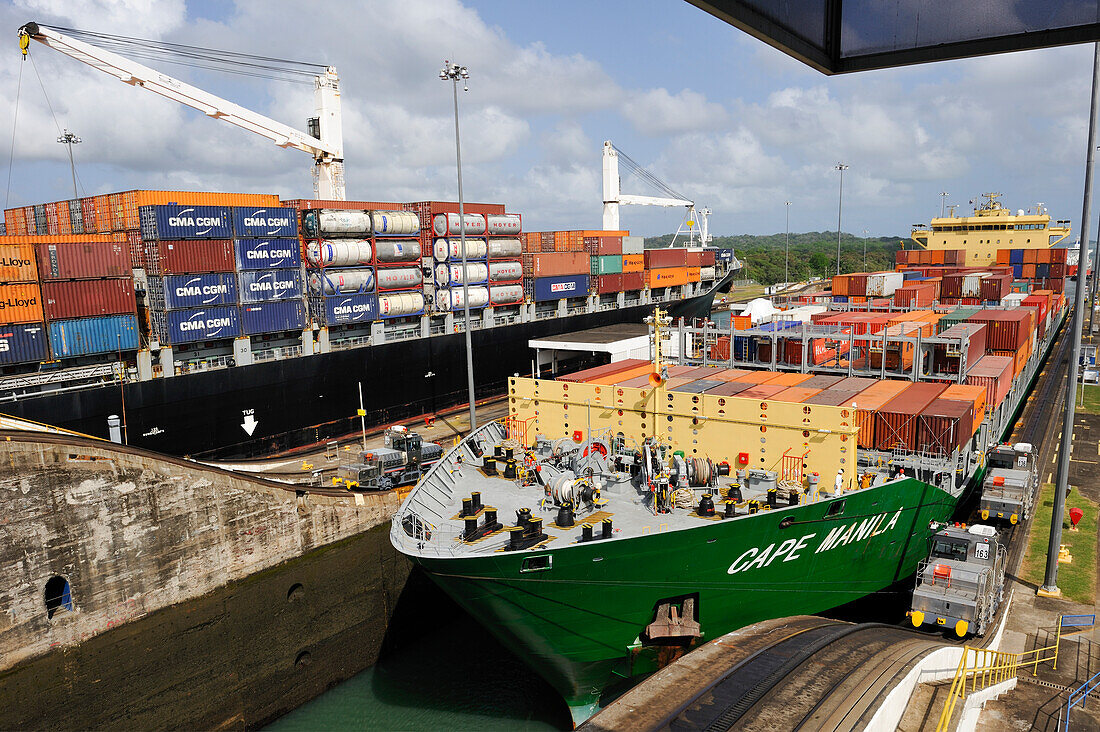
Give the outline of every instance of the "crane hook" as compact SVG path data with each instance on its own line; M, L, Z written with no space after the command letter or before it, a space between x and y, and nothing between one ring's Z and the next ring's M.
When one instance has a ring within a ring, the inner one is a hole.
M19 35L19 46L24 60L26 59L30 42L30 35L25 30L21 29Z

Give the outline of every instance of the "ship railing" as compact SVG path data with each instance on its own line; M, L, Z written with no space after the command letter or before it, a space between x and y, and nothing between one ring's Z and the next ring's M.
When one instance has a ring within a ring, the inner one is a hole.
M388 341L398 341L419 338L422 333L419 324L411 326L405 326L391 330L385 330L385 336Z
M301 345L295 346L286 346L254 351L252 355L254 362L261 362L300 357L303 353L303 349Z
M369 346L372 342L371 336L353 336L347 338L333 339L330 343L330 348L334 350L340 350L354 348L362 346Z

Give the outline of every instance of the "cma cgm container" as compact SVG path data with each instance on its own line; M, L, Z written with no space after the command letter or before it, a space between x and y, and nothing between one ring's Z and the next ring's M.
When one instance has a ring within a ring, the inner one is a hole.
M144 206L140 208L140 228L143 239L147 241L173 239L228 239L232 237L232 227L230 209L225 206L191 206L171 204Z
M254 303L301 298L303 291L300 269L275 269L263 271L257 270L239 272L239 290L241 303Z
M6 325L0 326L0 364L7 364L33 362L37 362L49 360L48 340L46 328L42 323L28 323L30 324Z
M231 305L205 308L169 311L166 315L166 329L161 335L163 342L175 345L199 341L234 338L240 336L240 320L237 307Z
M534 278L532 282L529 293L535 302L587 296L589 289L589 275L570 275L566 276Z
M237 270L283 269L301 266L301 250L297 239L277 238L259 238L257 239L235 239L233 245Z
M210 273L212 274L172 275L163 278L163 287L165 306L169 309L180 309L235 304L238 299L238 291L236 277L233 273Z
M150 274L180 274L226 272L234 271L235 260L233 242L229 239L211 239L209 240L159 240L146 242L146 262Z
M232 212L233 218L233 232L238 237L295 237L297 233L297 210L292 208L240 207L235 207Z
M123 315L55 321L48 323L49 339L54 358L63 358L94 354L137 350L139 343L136 315Z
M53 281L46 281L42 283L43 310L47 321L133 313L137 310L132 279L124 278L114 279Z
M30 244L12 244L10 245L0 245L0 282L35 282L38 278L34 247Z
M128 244L123 242L99 242L81 243L62 242L37 244L35 250L41 279L68 279L130 276L132 267L131 256Z
M243 304L240 309L241 325L245 335L253 335L266 333L301 330L305 323L305 314L303 305L300 299L269 302Z
M343 296L327 297L320 302L320 312L315 311L319 316L323 316L327 325L335 325L372 322L378 319L378 297L369 293Z

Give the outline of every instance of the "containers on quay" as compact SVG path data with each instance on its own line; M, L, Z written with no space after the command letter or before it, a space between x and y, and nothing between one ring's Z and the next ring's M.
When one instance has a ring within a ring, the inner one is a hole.
M276 238L234 239L233 246L237 270L250 270L281 269L297 267L301 265L301 253L298 239Z
M121 242L58 242L37 244L34 248L40 277L44 279L68 279L131 276L132 260L128 244Z
M317 312L323 316L326 325L336 325L371 322L378 319L378 297L372 294L354 294L354 295L327 297L317 303L319 307Z
M232 237L232 224L230 211L227 206L193 206L173 204L146 206L140 208L140 227L143 239L147 241L170 239L228 239Z
M165 315L165 329L160 334L162 342L174 345L200 341L235 338L241 335L239 311L237 307L229 306L218 306L206 308L168 311Z
M299 269L272 269L270 270L247 270L239 273L239 302L244 303L254 303L293 299L300 299L303 293Z
M487 240L487 256L491 259L500 259L509 258L518 259L522 253L523 249L521 240L517 238L491 238Z
M298 233L298 218L296 209L285 207L233 207L232 212L234 234L238 237L257 237L261 238L276 237L296 237Z
M8 364L45 361L49 359L48 338L47 331L43 323L36 323L0 325L0 364Z
M376 236L411 236L420 234L421 224L418 214L409 211L395 210L371 210L371 216L372 230Z
M227 272L234 271L236 259L232 239L210 239L208 240L163 240L145 241L146 265L150 274L181 274Z
M465 213L462 218L458 213L442 213L433 217L432 230L435 235L441 237L458 236L464 231L467 237L471 235L484 235L486 231L486 216L476 213ZM460 220L463 225L460 227Z
M305 326L305 313L303 305L300 299L247 303L240 306L240 317L241 327L245 335L253 335L276 332L291 331L299 331Z
M537 277L531 280L530 296L535 302L587 296L589 289L589 274L573 274L568 275L545 277Z
M118 279L51 281L42 282L42 307L47 320L71 319L107 315L135 313L136 305L132 279Z
M54 358L64 358L103 353L113 353L120 350L127 351L136 350L140 344L136 316L131 314L100 317L53 321L48 324L49 341Z
M163 306L168 309L178 309L235 304L238 300L238 289L236 276L232 273L210 273L206 274L182 275L171 275L163 277L161 281L163 289Z

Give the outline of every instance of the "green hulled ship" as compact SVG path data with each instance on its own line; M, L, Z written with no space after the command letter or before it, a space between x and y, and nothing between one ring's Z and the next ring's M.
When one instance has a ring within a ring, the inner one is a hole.
M449 594L559 690L579 723L597 708L602 691L616 681L653 671L703 641L763 619L825 611L881 590L911 575L927 554L927 540L937 524L950 519L961 497L985 472L985 451L1007 435L1065 315L1064 307L1050 312L1028 360L1011 380L1011 386L976 419L957 418L946 443L920 431L944 429L945 421L924 423L916 410L909 425L887 420L887 428L923 438L861 448L860 432L868 423L855 398L809 399L803 394L751 391L760 374L742 369L734 356L718 364L709 362L718 333L711 324L675 329L679 365L664 364L658 347L653 361L625 371L612 365L564 380L512 378L509 385L510 417L478 428L453 448L411 492L392 522L391 541ZM909 334L867 336L815 326L800 329L808 348L848 340L844 357L820 367L803 366L775 379L830 388L801 390L824 394L867 371L916 383L967 382L965 357L953 375L930 368L934 349L967 353L970 336L947 334L912 341ZM917 367L864 360L873 347L885 352L913 346ZM660 314L654 318L656 344L666 339ZM776 331L746 334L778 344Z

